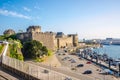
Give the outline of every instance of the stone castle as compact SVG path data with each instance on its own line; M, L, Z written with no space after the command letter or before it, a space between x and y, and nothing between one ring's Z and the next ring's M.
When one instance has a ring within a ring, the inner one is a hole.
M60 32L55 33L51 32L42 32L41 30L41 26L30 26L28 27L26 32L18 33L17 34L17 38L21 40L21 41L34 40L40 41L41 43L49 49L54 50L61 48L68 47L77 47L78 45L78 35L76 34L72 34L64 35L64 33Z

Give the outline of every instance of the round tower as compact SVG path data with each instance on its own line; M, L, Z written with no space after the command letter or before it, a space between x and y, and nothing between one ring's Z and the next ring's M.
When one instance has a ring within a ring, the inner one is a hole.
M41 32L41 26L29 26L27 29L28 34L30 32Z
M74 34L76 35L73 35L73 44L74 46L78 46L78 34Z
M15 34L15 31L11 29L7 29L9 30L6 30L2 33L5 35L11 35Z

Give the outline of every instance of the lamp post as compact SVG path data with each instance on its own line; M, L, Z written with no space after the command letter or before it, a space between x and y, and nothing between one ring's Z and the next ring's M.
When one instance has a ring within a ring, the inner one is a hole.
M118 72L118 77L120 73L120 63L118 63L118 67L119 71Z
M111 63L110 65L111 61L112 60L108 59L109 67L110 69L111 65Z

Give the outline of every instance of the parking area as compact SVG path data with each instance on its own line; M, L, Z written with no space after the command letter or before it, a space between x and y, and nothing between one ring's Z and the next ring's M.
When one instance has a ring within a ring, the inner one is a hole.
M67 67L66 70L72 71L78 74L84 75L85 76L89 76L94 78L98 80L118 80L120 79L113 77L115 76L110 75L100 74L102 71L102 69L88 61L86 61L86 60L79 57L75 55L70 55L69 53L65 52L60 52L56 53L56 54L58 58L62 64L62 65L64 68Z

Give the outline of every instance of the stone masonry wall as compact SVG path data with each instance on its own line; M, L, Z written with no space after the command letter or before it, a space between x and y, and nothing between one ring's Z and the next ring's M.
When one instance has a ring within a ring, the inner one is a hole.
M38 33L32 33L32 39L35 40L39 41L45 46L49 49L54 50L55 48L55 44L54 46L55 43L54 42L55 38L53 34L40 32Z
M59 38L59 40L58 44L59 48L67 46L66 47L74 46L72 45L73 43L72 37L62 37L64 38Z
M23 33L19 33L17 34L17 38L22 41L25 41L33 39L32 38L32 34L30 33L25 33L27 32Z

